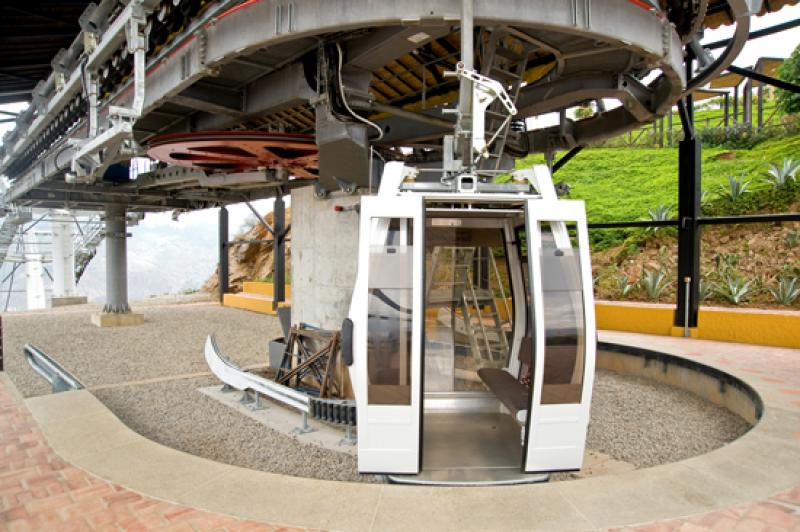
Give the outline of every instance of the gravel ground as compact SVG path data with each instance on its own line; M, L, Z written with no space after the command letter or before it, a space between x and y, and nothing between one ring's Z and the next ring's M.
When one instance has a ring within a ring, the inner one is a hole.
M750 426L744 419L695 395L679 389L643 378L599 370L596 375L592 400L591 418L587 439L587 448L610 455L616 459L634 464L637 468L648 467L681 460L711 451L739 437L749 430Z
M277 320L265 315L223 307L213 303L198 303L191 300L189 304L160 304L153 302L132 305L135 310L142 310L145 316L145 324L137 326L100 329L90 323L90 316L97 308L90 305L48 312L10 313L3 315L3 334L6 371L25 397L50 393L49 386L29 368L22 353L24 343L32 343L57 360L87 387L134 381L174 375L209 371L203 356L203 347L207 334L214 334L223 353L240 365L266 364L266 340L282 335Z
M100 329L88 323L91 307L45 312L3 315L7 372L25 397L49 393L49 388L27 366L21 353L23 343L32 342L54 357L89 387L209 371L201 354L206 334L215 334L224 353L240 365L265 363L265 341L280 334L276 318L205 303L182 304L172 301L168 304L150 303L145 310L146 323L142 326ZM374 481L373 477L358 477L354 457L302 443L296 437L281 434L237 413L199 392L198 388L217 383L213 377L199 377L98 389L94 394L134 431L165 445L221 462L278 473L324 479ZM681 390L641 378L600 371L596 375L587 447L639 467L648 467L692 457L719 447L747 432L749 425L736 415Z
M170 447L218 461L249 468L289 475L323 479L353 481L359 480L372 481L372 477L359 478L355 457L300 442L297 437L279 433L239 413L199 392L198 388L219 383L214 377L201 378L98 390L95 395L118 416L130 428L148 438Z

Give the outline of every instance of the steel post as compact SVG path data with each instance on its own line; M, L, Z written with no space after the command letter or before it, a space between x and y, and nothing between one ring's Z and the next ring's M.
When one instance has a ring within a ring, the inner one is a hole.
M679 220L678 233L678 269L677 278L687 281L678 283L676 298L675 326L697 327L699 300L698 290L700 275L700 241L699 220L701 213L700 201L701 193L701 144L694 134L694 127L684 127L684 131L691 132L679 144L679 181L678 216ZM685 102L685 119L682 112L681 118L692 124L694 119L694 108L693 97L688 95ZM690 54L687 60L687 72L691 72L693 59Z
M106 271L106 303L103 309L103 313L129 313L127 278L127 240L126 209L124 205L110 204L105 207Z
M274 295L273 308L277 308L280 302L285 301L285 285L286 281L285 274L286 266L285 253L285 203L280 191L275 200L273 211L273 227L274 231L273 238L274 243L273 254L273 283Z
M460 120L458 125L461 131L457 132L461 138L461 153L463 164L468 168L472 168L473 164L472 159L473 155L471 142L472 122L472 81L461 78L459 88L459 102ZM474 0L462 0L461 27L461 60L465 69L472 70L474 66Z
M222 303L224 299L224 295L229 291L229 239L228 212L224 206L219 209L219 266L218 273L219 295L220 302Z

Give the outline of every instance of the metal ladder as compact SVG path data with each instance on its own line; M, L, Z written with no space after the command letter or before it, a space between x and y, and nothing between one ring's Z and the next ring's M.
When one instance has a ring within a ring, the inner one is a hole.
M75 261L75 273L76 283L80 280L86 268L96 253L98 247L105 236L104 225L100 215L94 215L81 226L76 217L75 222L78 230L73 239L73 245Z
M502 83L511 99L516 106L520 90L525 81L524 77L529 59L535 47L521 37L518 31L504 26L490 30L484 30L484 34L488 34L488 40L483 51L483 59L481 67L481 74L496 80ZM481 168L487 170L496 170L500 169L504 149L511 130L511 121L507 121L508 114L499 101L495 101L486 112L486 133L489 138L494 138L494 142L489 147L489 157L481 162Z
M15 208L7 214L0 224L0 264L6 261L7 256L20 227L32 221L32 210L25 208Z
M493 254L488 253L488 261L493 267L489 272L489 288L475 287L472 278L473 272L481 266L476 259L476 247L454 247L436 246L432 253L430 274L426 288L426 305L449 305L454 310L456 306L460 307L465 333L469 341L471 353L477 362L505 363L509 345L492 287L492 272L501 292L501 296L506 307L507 316L511 316L506 300ZM443 266L449 267L452 273L448 281L435 281L437 269ZM443 250L450 251L450 261L444 261L440 255Z

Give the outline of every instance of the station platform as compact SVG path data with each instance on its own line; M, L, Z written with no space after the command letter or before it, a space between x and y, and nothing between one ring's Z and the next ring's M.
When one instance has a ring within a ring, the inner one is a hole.
M159 445L131 431L87 390L22 399L9 379L0 372L0 528L9 530L70 529L272 530L283 527L343 530L391 530L424 528L431 530L595 530L599 529L652 530L800 530L800 350L601 331L600 340L665 352L725 371L750 385L763 400L764 410L760 422L741 438L715 451L683 461L645 469L578 480L535 485L483 488L444 488L322 481L254 471L207 460Z
M224 294L223 305L227 307L242 309L269 315L277 315L277 311L273 308L274 296L274 288L272 283L257 281L247 281L243 283L243 288L242 292L236 293L228 293ZM290 306L291 287L287 285L285 289L286 301L282 302L280 306Z

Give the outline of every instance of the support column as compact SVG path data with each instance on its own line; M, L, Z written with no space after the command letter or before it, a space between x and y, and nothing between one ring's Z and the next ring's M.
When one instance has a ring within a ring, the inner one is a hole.
M286 268L285 253L285 203L281 191L276 195L273 211L273 239L274 243L273 252L273 285L274 293L273 308L277 308L281 302L285 302L285 284L286 280L285 275Z
M50 307L56 307L86 303L86 297L78 296L76 288L74 245L74 233L75 223L73 219L67 212L52 211L51 216L52 248L52 264L53 286L50 302Z
M763 129L764 125L763 115L764 107L764 88L765 84L759 81L757 91L757 127L759 131Z
M229 290L229 233L228 212L225 206L220 207L218 227L219 231L219 247L218 251L219 255L218 279L219 291L219 297L220 303L224 303L224 296Z
M92 316L92 322L96 325L101 327L143 324L143 314L132 313L128 303L127 270L127 237L126 210L124 205L106 205L105 216L106 264L106 303L101 313Z
M732 88L734 89L733 96L733 124L735 127L738 123L738 117L739 111L738 113L739 103L739 88L737 84Z
M26 276L26 296L27 310L43 309L46 308L46 304L44 282L44 270L42 260L42 256L35 245L31 243L31 249L25 252L24 256Z
M698 220L701 214L701 145L694 132L694 109L693 98L690 94L685 101L686 112L680 116L689 123L684 123L685 139L679 143L679 181L678 216L679 220L678 245L677 303L674 324L680 327L697 327L699 300L698 286L700 278L700 234ZM687 57L687 72L691 73L692 56Z

